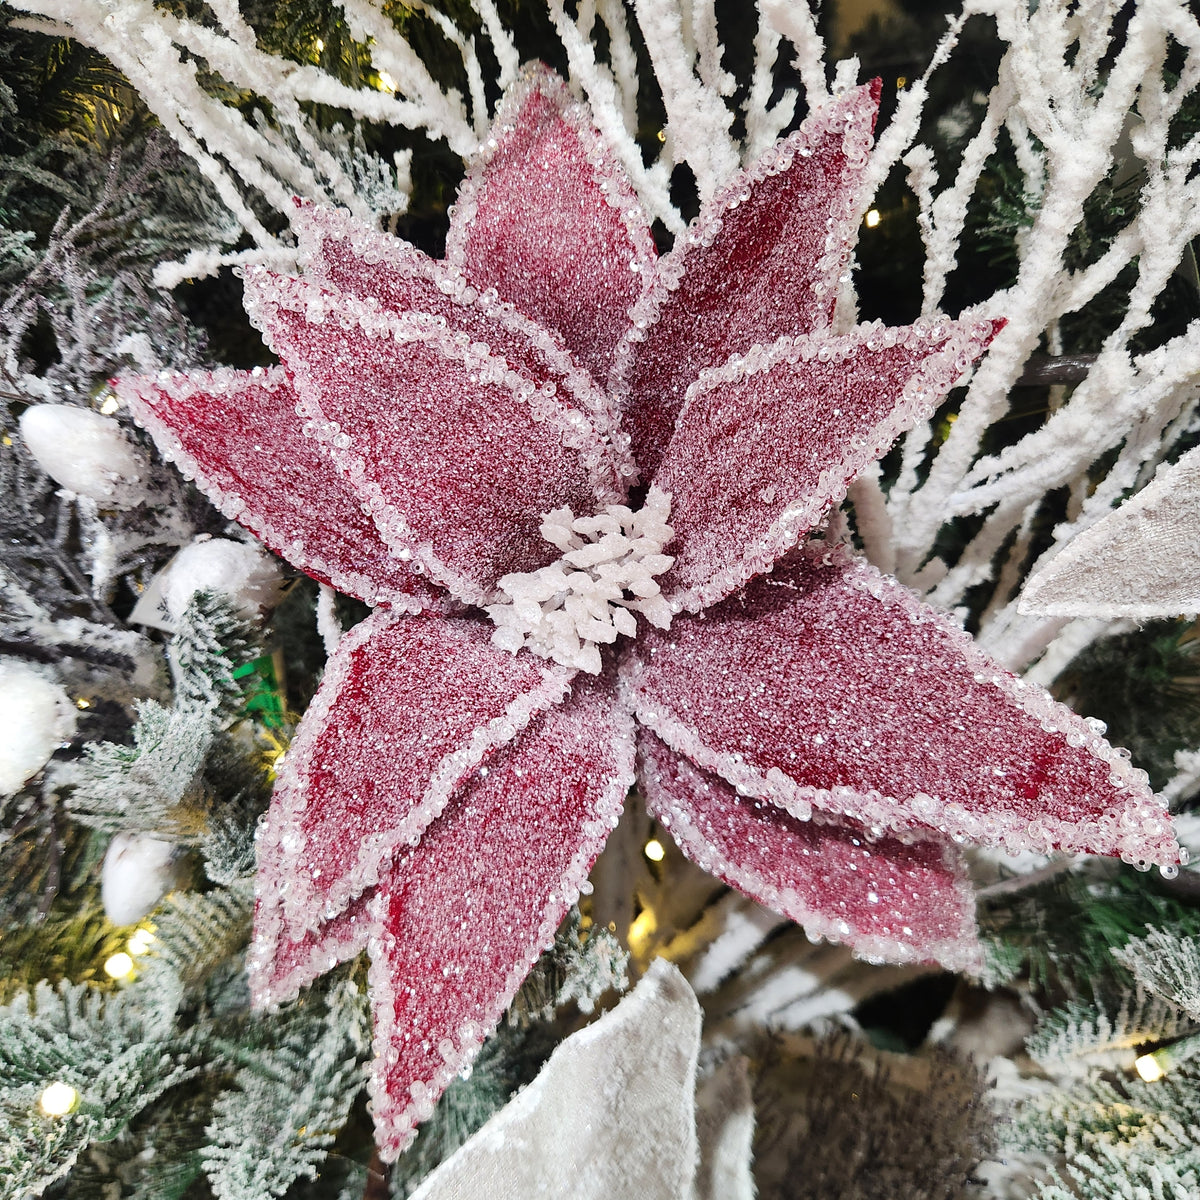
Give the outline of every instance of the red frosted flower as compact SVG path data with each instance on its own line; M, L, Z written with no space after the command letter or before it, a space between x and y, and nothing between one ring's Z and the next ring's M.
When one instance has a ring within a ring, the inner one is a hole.
M1081 719L988 660L961 630L842 547L809 537L852 479L922 417L983 350L998 326L988 319L830 329L838 277L847 264L877 100L875 88L856 89L817 113L716 194L670 254L657 259L645 217L612 151L554 75L534 70L506 99L453 212L445 263L325 209L301 211L301 279L248 273L247 309L284 365L267 371L124 381L119 390L165 450L220 505L296 566L377 607L342 640L288 754L259 843L259 893L250 976L257 1005L281 1002L335 964L368 949L375 1018L374 1113L384 1154L394 1156L478 1048L578 894L635 778L652 812L690 857L733 886L864 957L972 967L979 953L958 842L1095 852L1169 864L1179 861L1166 813L1136 772Z

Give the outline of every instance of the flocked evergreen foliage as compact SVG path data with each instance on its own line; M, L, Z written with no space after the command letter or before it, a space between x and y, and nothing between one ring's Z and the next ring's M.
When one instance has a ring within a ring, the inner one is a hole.
M22 446L14 421L29 403L101 404L112 372L262 360L237 311L231 276L174 286L238 262L292 262L292 196L340 204L438 254L454 189L498 95L527 57L548 60L596 110L667 247L730 167L749 160L837 87L883 73L884 114L868 177L879 224L863 227L842 310L897 321L977 303L1010 320L984 367L853 490L845 513L872 561L965 620L991 653L1109 725L1179 805L1191 804L1200 736L1189 621L1149 629L1020 615L1015 600L1026 574L1198 440L1200 308L1193 243L1200 230L1200 26L1183 0L1065 4L986 0L935 19L914 3L856 37L842 66L830 46L831 18L798 0L727 3L444 0L430 5L153 1L13 0L0 10L0 392L8 407L0 464L0 650L46 666L87 705L75 743L0 808L0 1194L143 1198L406 1195L518 1088L601 997L658 952L683 963L705 1005L710 1040L755 1051L759 1194L842 1196L1192 1197L1200 1190L1200 1058L1189 1058L1200 1019L1195 873L1170 883L1106 864L978 863L992 995L957 985L986 1008L1005 998L1035 1026L1027 1046L986 1043L995 1090L959 1059L921 1043L952 989L912 968L871 967L801 934L691 869L670 845L657 865L641 854L652 823L636 805L598 865L587 913L565 926L467 1079L458 1079L386 1184L373 1168L359 1065L368 1051L361 967L352 964L276 1016L251 1018L241 964L253 905L254 829L293 716L310 699L323 656L308 583L297 583L265 630L250 629L220 597L199 593L170 640L128 624L134 601L177 547L227 525L164 466L136 509L113 511L59 490ZM187 877L140 926L154 935L130 979L110 981L101 966L129 937L104 918L97 878L110 835L153 831L187 848ZM77 1088L78 1107L59 1119L38 1112L41 1089L57 1080ZM1135 1056L1165 1048L1167 1077L1144 1084L1131 1073ZM273 651L284 672L254 668Z

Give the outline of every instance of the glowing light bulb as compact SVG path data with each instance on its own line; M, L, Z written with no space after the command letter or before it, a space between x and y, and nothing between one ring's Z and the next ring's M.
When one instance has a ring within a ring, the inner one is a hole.
M113 394L109 394L102 402L99 409L100 413L104 415L113 415L118 411L120 404L117 396Z
M128 977L134 969L134 960L127 952L117 952L108 957L103 964L103 968L106 974L114 980Z
M649 942L657 929L657 920L653 911L646 907L630 925L628 937L630 948L637 955L643 955L649 947Z
M130 955L139 956L147 953L154 940L154 936L148 929L138 928L132 933L127 942L127 949Z
M71 1085L61 1082L54 1082L47 1086L40 1095L38 1102L38 1107L44 1115L54 1117L64 1116L74 1109L78 1101L78 1093Z
M397 89L394 79L385 71L379 71L378 74L380 89L390 94L394 94Z
M645 845L643 851L646 858L652 862L662 862L665 856L665 850L662 844L655 838L651 838Z
M882 217L878 209L871 208L865 215L864 222L868 228L875 228L880 224Z
M1155 1082L1163 1078L1166 1073L1159 1056L1163 1052L1156 1054L1146 1054L1137 1058L1134 1065L1137 1073L1144 1082Z

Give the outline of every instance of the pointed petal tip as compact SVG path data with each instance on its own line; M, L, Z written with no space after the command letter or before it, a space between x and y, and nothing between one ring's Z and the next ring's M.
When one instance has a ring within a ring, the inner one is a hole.
M1175 866L1181 861L1165 805L1147 787L1146 777L1082 718L1038 688L993 663L961 628L861 561L843 552L826 561L806 556L697 618L677 618L669 638L647 630L623 671L634 695L639 719L678 752L738 787L804 818L814 806L886 830L930 829L937 836L1019 849L1121 856L1126 862ZM744 691L765 697L761 713L745 709ZM792 649L803 630L805 658Z

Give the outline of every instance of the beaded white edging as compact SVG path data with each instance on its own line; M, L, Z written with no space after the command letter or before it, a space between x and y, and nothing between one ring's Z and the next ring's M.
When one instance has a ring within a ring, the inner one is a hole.
M482 721L464 745L438 759L409 813L388 831L360 840L354 860L339 878L318 882L305 867L305 851L301 820L310 802L307 781L317 749L342 690L351 675L354 655L377 634L408 618L394 618L388 611L378 610L344 636L328 664L322 682L299 727L278 776L268 822L264 826L258 854L262 865L275 871L288 934L297 939L340 913L363 891L381 882L397 849L418 844L421 834L441 814L464 778L488 753L513 740L537 714L565 700L574 672L558 667L536 665L537 685L514 696L500 714ZM429 616L457 633L464 627L480 632L479 646L489 647L490 626L480 622ZM509 666L513 657L496 649L497 660Z
M303 204L294 222L299 238L299 259L304 275L329 290L338 290L326 263L325 241L344 242L366 268L384 263L405 278L422 282L456 305L500 326L512 338L525 344L530 355L552 376L557 376L580 403L610 447L620 476L627 481L637 473L630 453L628 436L623 430L610 396L576 360L558 335L523 314L491 289L475 289L461 270L449 262L434 260L403 240L371 229L343 210ZM370 294L366 286L355 296L366 301Z
M629 312L630 327L617 345L608 385L619 411L626 411L632 399L630 379L639 348L681 284L689 266L689 257L710 247L720 234L724 215L750 199L754 185L765 178L792 170L796 159L811 158L823 142L840 134L847 167L832 193L824 253L817 262L812 290L818 299L827 301L811 327L814 332L828 326L836 298L838 279L848 261L858 218L858 190L870 156L877 103L870 84L854 89L809 116L796 131L769 147L753 164L735 173L712 197L669 252L660 259L650 285Z
M941 398L982 353L996 328L996 321L968 319L921 321L911 326L891 327L876 321L839 337L826 334L785 336L769 346L756 345L717 368L702 371L697 381L689 386L675 426L678 430L709 395L760 374L797 368L800 374L806 362L845 362L900 345L918 353L927 346L939 346L924 355L886 416L868 431L849 436L840 459L830 462L820 475L816 490L788 501L732 563L706 572L691 568L686 539L676 547L676 563L671 573L681 586L667 597L675 610L697 612L725 598L755 576L769 572L776 561L792 549L846 493L847 487L867 465L882 456L902 433L933 412ZM672 475L671 441L656 473L656 484L672 493L678 511L694 469L684 463L678 480Z
M1145 775L1115 751L1084 720L1052 699L1043 689L1007 673L980 651L971 638L947 617L916 599L908 590L841 548L822 547L819 554L837 556L848 568L844 583L871 596L887 607L899 608L912 622L934 625L948 645L974 674L977 682L993 685L1009 703L1037 721L1047 732L1062 734L1069 747L1084 749L1109 767L1113 788L1130 793L1119 818L1109 815L1077 823L1044 817L1029 823L1014 814L974 815L957 803L948 804L923 792L903 800L872 789L862 793L848 787L825 789L799 785L776 766L763 771L739 753L727 753L705 743L687 723L640 695L647 667L629 650L621 663L621 687L626 688L638 719L676 752L726 780L744 795L770 800L801 821L811 819L814 807L850 817L873 829L903 837L920 825L955 839L1002 846L1013 852L1025 849L1046 853L1056 849L1069 853L1118 854L1128 863L1155 863L1170 869L1185 860L1185 853L1175 844L1166 805L1146 787Z
M731 861L706 838L689 814L676 807L678 796L658 787L658 780L663 768L655 761L655 749L643 751L642 758L650 767L639 770L639 779L649 811L675 841L682 853L707 873L715 875L746 895L800 925L811 941L823 940L848 946L857 957L872 963L913 963L933 960L950 970L978 973L982 966L982 953L974 921L975 899L962 854L952 844L937 838L917 839L922 844L937 844L959 903L960 928L957 936L918 947L896 939L864 935L843 919L834 918L808 906L793 889L780 887L754 869ZM656 739L666 755L674 753L663 741ZM864 841L872 840L864 829Z
M366 948L369 934L369 920L365 909L345 922L341 913L321 929L319 940L314 943L307 959L302 959L286 972L279 973L275 970L279 945L287 937L284 927L281 902L274 888L264 888L256 881L256 905L253 937L246 961L252 1008L256 1011L271 1011L297 997L302 989L338 965L355 957ZM348 936L335 936L333 930L349 926Z
M565 448L574 451L600 504L621 502L626 490L606 442L581 410L567 407L559 398L556 384L552 380L539 387L512 369L504 358L493 356L485 345L453 333L439 315L411 312L403 314L298 280L256 269L245 274L246 308L251 322L271 348L288 364L300 402L297 408L306 419L305 432L328 444L331 457L366 503L384 542L404 561L413 560L413 569L426 572L461 601L482 606L492 597L466 573L450 566L412 529L404 513L385 496L381 484L369 477L367 461L353 449L353 437L322 408L321 393L301 343L283 330L277 318L280 309L303 317L307 323L319 325L332 318L348 333L357 332L368 338L426 345L445 358L479 374L481 382L507 389L516 401L528 408L532 421L555 427Z
M595 126L589 106L574 97L560 77L541 63L529 63L498 104L489 136L469 165L454 205L449 209L450 223L446 245L446 259L457 271L466 272L466 247L481 197L486 189L486 170L500 148L503 135L516 127L521 109L534 91L539 91L553 106L561 120L575 133L592 171L594 180L607 205L617 209L630 240L631 272L641 276L643 297L655 286L658 257L646 216L626 172L603 133ZM614 370L619 347L623 338L612 349Z
M410 593L379 585L360 573L337 570L319 555L306 554L302 546L297 549L295 540L285 537L266 516L257 511L232 485L223 472L206 470L186 448L176 432L157 412L157 396L161 393L174 400L187 401L198 393L236 395L237 390L253 387L274 391L283 388L295 395L283 366L246 372L223 368L210 373L189 373L164 372L156 377L125 377L117 380L113 388L138 422L152 437L166 462L173 462L185 479L193 481L223 515L242 524L278 554L303 572L327 578L337 589L373 605L386 603L396 611L414 613L423 611L431 605ZM331 461L330 473L337 472Z
M594 860L618 822L629 786L635 777L633 718L619 705L613 705L615 765L604 788L594 802L592 819L582 824L580 843L558 887L548 896L537 933L532 937L527 952L513 964L481 1020L469 1020L438 1042L444 1063L431 1077L412 1081L408 1099L389 1095L387 1087L387 1053L395 1035L395 992L387 945L387 897L380 892L370 905L374 927L368 947L371 959L368 979L375 1013L374 1057L369 1069L368 1091L382 1160L393 1161L414 1139L417 1125L432 1115L434 1103L451 1081L474 1061L486 1037L493 1031L543 950L552 944L559 923L579 895Z

